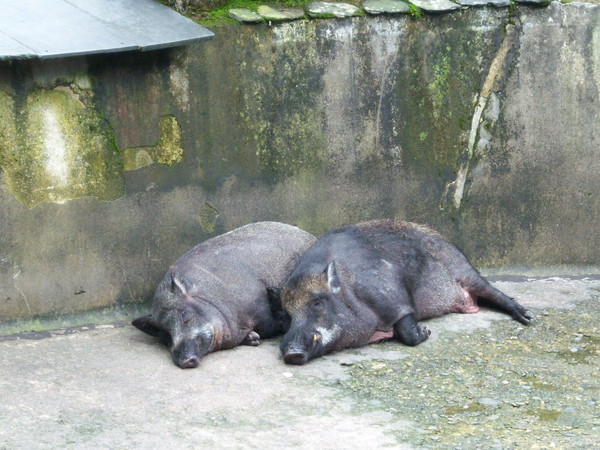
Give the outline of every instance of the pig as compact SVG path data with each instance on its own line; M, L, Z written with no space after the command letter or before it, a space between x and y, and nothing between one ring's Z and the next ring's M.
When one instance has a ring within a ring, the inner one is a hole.
M188 251L171 266L155 291L151 314L136 319L131 323L140 330L156 337L169 348L174 363L181 368L195 368L206 354L242 344L254 346L259 345L261 338L268 338L283 333L286 325L283 316L272 313L267 291L267 286L280 286L290 274L303 252L315 242L315 237L297 227L276 222L258 222L249 224L203 242Z
M436 232L425 226L413 223L384 219L370 221L333 230L321 237L303 255L281 290L271 289L270 294L274 306L278 302L291 321L290 327L282 339L280 347L285 363L299 365L329 352L360 346L394 337L407 346L415 346L426 340L431 332L417 322L451 313L474 313L478 311L477 298L485 299L523 324L529 324L532 317L524 307L494 287L480 275L458 248Z

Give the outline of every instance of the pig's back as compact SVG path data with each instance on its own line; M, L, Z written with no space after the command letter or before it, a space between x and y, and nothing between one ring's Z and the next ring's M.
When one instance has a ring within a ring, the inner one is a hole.
M255 222L241 227L203 242L184 254L175 264L184 273L192 273L204 279L216 276L222 284L237 286L249 282L249 278L258 278L267 286L278 286L291 273L302 253L315 241L315 237L297 227L277 222Z

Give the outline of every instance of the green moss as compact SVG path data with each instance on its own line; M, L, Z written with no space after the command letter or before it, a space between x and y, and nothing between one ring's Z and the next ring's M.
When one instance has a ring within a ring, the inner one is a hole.
M312 18L317 19L334 19L337 17L333 14L329 13L322 13L320 14L314 14L313 13Z
M444 107L446 99L448 95L449 86L450 64L450 58L449 53L441 56L441 62L433 66L434 79L428 86L431 97L433 108L433 115L436 120L445 112L447 114L451 114L450 110L445 111ZM446 50L450 51L449 46Z
M417 19L421 18L422 14L423 14L421 9L415 5L414 5L410 3L408 5L409 7L409 11L412 18Z
M158 125L159 131L159 140L155 146L128 148L124 150L124 171L135 170L155 162L164 165L171 166L180 162L183 157L182 139L181 128L177 120L174 116L166 116L161 118Z
M467 156L465 152L474 108L473 99L479 92L489 68L484 65L472 65L474 59L488 61L486 56L498 51L498 44L505 35L501 29L492 27L484 32L473 33L469 21L473 18L459 13L440 17L439 30L440 38L429 42L419 38L426 25L423 21L410 23L411 31L407 36L405 52L406 58L406 68L402 68L400 72L406 81L395 87L401 114L409 118L398 138L403 152L403 166L412 172L426 175L441 188L442 195L448 183L456 178L456 172ZM428 137L423 139L425 131Z
M84 326L92 328L97 324L104 324L124 322L129 322L132 318L147 314L149 306L138 301L124 306L115 306L82 312L67 314L59 314L37 317L30 319L5 321L0 324L0 337L20 333L47 333L52 330L51 334L60 334L61 329L71 329Z
M209 204L210 203L205 202L200 209L200 213L198 217L198 221L202 228L205 232L210 233L214 232L216 223L216 219L219 215L219 211Z
M0 91L0 167L6 167L10 161L14 159L18 153L17 144L18 140L17 138L16 121L14 109L14 102L12 96L4 91Z
M314 170L326 164L324 135L323 134L324 112L318 98L321 85L320 75L311 69L317 60L316 50L307 38L306 43L280 47L280 51L273 56L262 58L260 65L248 64L240 64L239 83L237 87L239 102L238 115L245 128L243 147L259 166L261 175L267 182L273 183L306 170ZM288 32L291 36L304 35L310 39L315 28L305 22L298 21L283 29L278 39L285 40ZM263 52L271 49L265 43ZM240 47L245 46L244 42L239 42Z
M301 114L297 112L289 115L283 122L276 124L267 132L266 122L258 123L257 128L258 133L253 136L258 143L257 156L261 164L268 172L279 178L299 173L303 168L312 168L322 166L325 157L322 151L321 116L319 111L307 110ZM290 146L290 142L295 143Z
M170 166L180 162L182 160L183 152L181 137L181 128L174 116L167 116L160 119L159 123L160 137L156 147L156 160L158 163Z
M21 108L17 111L11 98L5 94L0 97L0 114L4 117L0 126L0 163L4 171L7 187L19 200L31 207L43 202L60 202L89 195L104 200L113 200L123 195L122 160L115 142L113 130L97 111L83 103L82 98L69 88L61 87L53 90L40 89L29 92Z

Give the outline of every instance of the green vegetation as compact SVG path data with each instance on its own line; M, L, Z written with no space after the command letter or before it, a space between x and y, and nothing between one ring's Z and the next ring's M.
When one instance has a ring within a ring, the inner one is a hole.
M418 19L422 16L422 12L420 8L413 4L409 3L408 7L409 5L410 14L414 19Z
M298 8L302 9L314 0L274 0L270 1L254 0L229 0L226 4L221 7L206 11L192 8L189 9L186 15L193 20L202 25L210 27L239 23L229 17L228 10L234 8L246 8L256 12L258 7L265 4L293 8ZM360 6L360 0L348 0L344 2Z

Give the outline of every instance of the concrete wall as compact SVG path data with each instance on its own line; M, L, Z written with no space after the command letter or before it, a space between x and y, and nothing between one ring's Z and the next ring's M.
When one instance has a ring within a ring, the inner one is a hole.
M57 61L0 63L0 321L68 313L147 300L170 263L197 242L248 222L268 219L293 223L317 235L334 226L377 217L395 217L430 224L460 244L478 266L596 265L600 263L600 5L553 3L549 8L475 9L415 20L408 17L365 17L343 20L301 21L273 26L234 26L215 29L215 40L172 51L111 55Z

